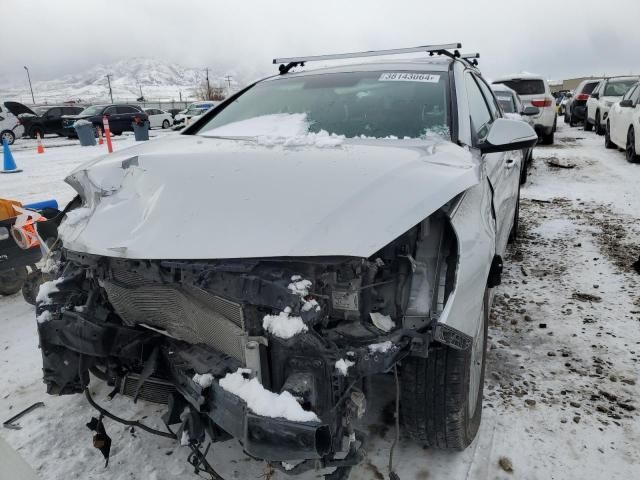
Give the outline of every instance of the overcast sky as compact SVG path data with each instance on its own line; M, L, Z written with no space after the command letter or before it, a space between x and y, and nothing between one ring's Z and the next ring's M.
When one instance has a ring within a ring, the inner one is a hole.
M29 66L34 80L44 80L82 71L98 64L136 56L148 56L188 66L207 66L223 70L229 68L254 74L271 73L270 60L275 56L306 55L361 50L405 47L433 43L463 42L463 51L481 52L481 67L486 76L525 71L540 73L554 79L591 74L640 72L640 0L436 0L315 0L253 0L36 0L0 0L3 9L0 39L2 64L0 78L20 82L24 75L23 65Z

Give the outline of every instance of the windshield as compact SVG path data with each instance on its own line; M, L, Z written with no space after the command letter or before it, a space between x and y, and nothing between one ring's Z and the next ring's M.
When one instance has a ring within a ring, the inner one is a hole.
M85 116L89 116L96 115L100 114L104 108L104 106L90 106L82 111L79 115Z
M382 138L391 136L401 138L407 137L416 138L423 136L427 131L448 132L449 119L448 106L448 74L444 72L354 72L282 77L260 83L228 105L200 129L199 134L229 124L269 115L289 115L299 117L304 116L309 132L317 133L323 131L352 138L360 136ZM256 135L247 130L246 136Z
M545 93L545 89L544 82L539 79L514 79L512 80L493 82L506 85L513 90L520 96L527 95L537 95Z
M502 108L504 113L519 113L516 110L515 102L512 95L507 92L494 92L499 103Z
M33 110L38 116L42 116L43 115L48 111L50 107L37 107L33 108Z
M613 82L609 82L606 86L604 90L603 96L621 96L625 95L628 90L638 81L634 79L635 80L617 81Z

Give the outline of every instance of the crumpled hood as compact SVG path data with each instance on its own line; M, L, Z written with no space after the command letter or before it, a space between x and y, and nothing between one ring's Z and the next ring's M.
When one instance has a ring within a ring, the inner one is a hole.
M170 135L95 160L74 170L66 179L83 197L85 205L62 222L59 230L65 247L70 250L106 256L139 259L204 259L338 255L368 257L424 219L455 196L479 182L479 165L465 149L444 141L346 141L342 146L330 148L306 147L260 146L250 141L210 138L188 135Z

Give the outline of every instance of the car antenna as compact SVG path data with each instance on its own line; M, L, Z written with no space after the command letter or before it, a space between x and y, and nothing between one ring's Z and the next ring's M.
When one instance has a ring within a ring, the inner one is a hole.
M478 60L476 59L480 58L480 53L467 53L465 54L461 54L460 58L467 61L470 64L474 66L478 66Z
M273 64L280 64L278 68L281 75L288 73L293 68L299 66L304 66L306 62L315 61L323 61L356 58L415 53L429 53L431 57L436 54L439 55L445 55L454 58L460 57L460 52L457 50L462 47L461 43L449 43L451 44L427 45L407 48L380 50L335 54L301 57L297 57L277 58L273 59Z

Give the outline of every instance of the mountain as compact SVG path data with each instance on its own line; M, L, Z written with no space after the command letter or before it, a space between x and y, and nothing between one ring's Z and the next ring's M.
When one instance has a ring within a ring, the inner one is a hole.
M179 100L181 95L183 100L195 100L194 90L205 81L206 76L204 68L189 68L152 58L129 58L107 65L98 65L84 72L67 75L58 79L45 81L34 81L33 86L36 103L57 103L74 100L90 103L109 101L107 74L111 74L111 85L114 101L133 101L141 96L140 90L147 101L162 100ZM5 100L11 99L31 104L30 93L24 83L18 85L0 85L0 99ZM231 75L231 91L237 90L242 84L242 80L235 71L216 71L209 69L209 82L213 86L229 87L225 75Z

